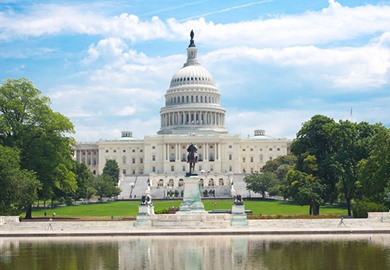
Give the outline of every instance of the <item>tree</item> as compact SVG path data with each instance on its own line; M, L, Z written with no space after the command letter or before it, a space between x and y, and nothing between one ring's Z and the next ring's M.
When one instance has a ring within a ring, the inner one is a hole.
M334 128L331 133L331 138L335 145L334 152L332 156L338 176L338 187L346 202L348 211L348 215L352 215L351 208L351 203L353 199L358 197L357 188L359 184L358 177L358 173L359 165L361 162L369 157L372 147L372 137L385 128L382 125L378 124L371 125L365 122L355 123L348 121L340 121Z
M321 115L315 115L308 121L303 124L291 146L291 151L297 158L297 164L296 169L305 172L303 166L304 160L309 154L316 158L318 169L314 175L323 186L324 184L324 200L331 203L337 199L337 191L336 184L338 179L336 173L334 161L332 155L335 149L334 142L331 136L331 132L337 123L331 118Z
M271 172L267 172L261 173L256 172L249 175L245 176L244 180L246 183L247 189L252 191L257 192L262 194L262 198L265 198L265 192L268 191L274 190L278 183L275 174Z
M40 185L33 172L26 170L20 169L20 162L19 151L9 147L0 146L0 187L1 185L0 194L0 215L18 215L37 199L37 191Z
M93 182L93 186L96 191L96 195L98 195L100 199L101 201L103 197L107 197L116 196L120 194L120 188L116 186L113 182L111 177L103 174L98 176L94 177Z
M319 215L320 211L320 205L324 202L323 197L324 187L313 174L310 174L296 170L290 170L287 175L287 179L289 184L287 189L287 193L292 197L294 201L302 205L309 205L309 215ZM316 171L315 159L314 156L310 156L305 160L306 166L311 167L312 173Z
M390 191L390 129L382 129L372 139L372 150L368 159L364 159L359 163L358 174L358 187L360 187L359 193L364 197L373 202L384 204L388 201L387 195Z
M64 195L74 192L77 187L75 180L71 171L71 163L72 159L71 148L75 141L68 135L74 132L72 123L64 116L51 110L49 98L44 96L28 79L9 79L4 81L0 88L0 144L9 147L17 148L20 153L21 168L34 172L42 187L39 191L39 198L44 200L51 199L57 194ZM32 208L30 205L26 212L26 218L32 218Z
M289 155L280 156L274 159L267 161L265 165L262 167L261 171L264 172L270 172L274 173L278 181L279 181L278 186L275 190L274 194L282 194L285 198L289 195L286 194L287 185L287 179L286 177L289 170L294 169L296 165L297 159L294 155L289 154Z
M369 156L373 146L373 136L385 128L380 124L375 124L371 125L365 122L355 123L348 121L340 121L337 123L331 119L324 116L317 115L312 117L310 121L306 122L298 133L296 140L292 143L291 150L298 158L296 169L300 171L314 176L324 188L323 197L324 201L332 202L338 197L346 202L348 211L348 215L351 215L351 203L354 198L359 199L362 188L358 178L358 174L359 168ZM308 172L304 160L309 156L314 156L316 161L317 171L312 173Z
M112 159L108 160L107 160L105 165L103 169L103 175L105 175L111 177L115 184L117 184L119 180L119 176L120 172L119 166L116 160L110 160Z
M73 168L72 170L75 175L75 176L77 183L77 187L78 187L74 195L74 199L82 199L80 198L90 199L95 192L96 192L92 184L94 176L92 174L84 163L76 162L78 161L73 161Z

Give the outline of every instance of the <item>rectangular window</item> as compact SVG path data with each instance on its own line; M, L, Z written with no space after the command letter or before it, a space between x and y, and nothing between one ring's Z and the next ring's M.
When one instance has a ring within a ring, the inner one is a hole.
M140 164L143 164L143 158L140 158Z
M245 157L243 157L243 163L245 163Z
M171 166L171 172L174 172L174 166Z
M252 163L253 163L254 160L252 156L250 159L251 164Z
M153 172L157 171L155 170L155 166L152 167L152 172Z
M152 155L152 161L155 161L156 157L155 159L155 155Z
M232 160L232 154L229 154L229 160Z
M132 163L135 164L135 158L132 158Z

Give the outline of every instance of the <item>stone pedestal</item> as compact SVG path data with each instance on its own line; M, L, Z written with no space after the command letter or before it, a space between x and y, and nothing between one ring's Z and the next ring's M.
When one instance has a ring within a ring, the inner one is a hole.
M200 178L197 176L190 176L185 178L184 183L184 191L183 202L181 203L179 211L175 214L187 214L189 213L194 214L208 214L208 212L204 210L204 206L201 200L200 183L199 185Z
M151 204L147 204L143 205L140 205L138 214L136 218L136 222L135 222L134 226L141 227L151 227L152 225L152 220L154 215L154 206Z
M232 209L232 213L231 226L234 227L238 227L247 226L248 224L247 216L245 212L245 208L243 204L233 204Z

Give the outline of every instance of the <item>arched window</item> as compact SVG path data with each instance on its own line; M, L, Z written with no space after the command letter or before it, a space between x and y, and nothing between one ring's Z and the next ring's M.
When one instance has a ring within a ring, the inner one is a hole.
M169 179L168 184L169 187L173 187L174 185L174 183L173 179Z
M213 179L211 179L213 178L209 179L208 186L214 186L215 184Z
M204 185L204 181L201 177L200 182L200 186L203 187Z
M219 186L224 186L224 181L221 177L219 180Z
M160 179L158 182L158 187L163 187L164 186L164 182L163 179Z
M183 179L179 179L178 186L180 187L184 185L184 180Z

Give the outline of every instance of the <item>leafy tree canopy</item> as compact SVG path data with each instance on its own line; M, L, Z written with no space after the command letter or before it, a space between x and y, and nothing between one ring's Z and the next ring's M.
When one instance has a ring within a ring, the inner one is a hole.
M32 171L24 170L20 168L20 158L18 150L0 145L0 215L18 215L23 211L38 198L37 191L40 186L39 182Z
M265 197L265 193L266 191L270 192L274 192L275 187L277 186L278 182L274 173L270 172L266 172L262 173L255 172L245 177L244 180L246 183L248 191L249 190L251 190L258 193L261 193L263 198Z
M74 132L73 125L68 118L54 111L50 107L50 99L44 96L29 80L23 78L21 79L9 79L4 81L0 88L0 145L17 148L20 154L20 160L21 168L34 172L37 179L41 182L42 187L39 191L39 198L45 200L51 198L57 194L64 194L68 196L77 189L75 177L71 171L72 167L72 161L71 148L75 141L68 135ZM26 214L27 218L31 217L31 207Z
M103 169L103 175L110 176L116 185L117 182L118 184L120 171L119 166L116 160L110 160L112 159L108 160L107 160L105 165Z

